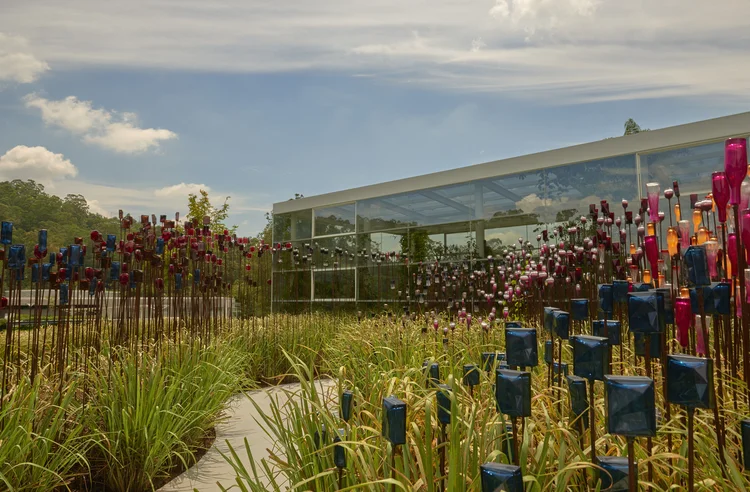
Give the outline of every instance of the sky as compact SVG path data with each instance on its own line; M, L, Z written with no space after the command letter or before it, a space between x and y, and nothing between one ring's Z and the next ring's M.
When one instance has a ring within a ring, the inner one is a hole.
M92 211L114 216L120 208L133 214L185 214L188 193L206 189L216 203L230 196L230 221L243 235L260 232L271 205L300 193L309 196L622 135L624 121L632 116L642 127L655 129L750 110L750 3L746 0L616 0L284 0L131 0L116 3L97 0L4 0L0 2L0 179L36 179L52 194L84 194Z

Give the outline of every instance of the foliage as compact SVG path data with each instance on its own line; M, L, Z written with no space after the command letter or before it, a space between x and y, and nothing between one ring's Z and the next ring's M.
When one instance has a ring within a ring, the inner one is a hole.
M89 448L89 441L83 434L83 425L78 421L83 409L75 405L74 397L77 388L75 384L65 385L59 393L47 392L39 377L32 383L24 377L0 408L0 488L18 491L50 490L67 484L76 474L76 469L85 468L86 463L85 454Z
M48 250L54 250L67 245L75 237L87 238L92 230L97 230L103 234L118 232L120 223L117 218L107 218L91 212L84 196L79 194L70 194L63 198L45 192L44 186L31 180L0 181L0 216L14 223L13 243L31 245L37 243L39 229L48 229Z
M92 367L92 384L96 389L88 416L94 431L98 434L106 472L103 481L107 488L113 490L150 490L158 479L166 476L171 467L179 463L187 466L193 461L191 443L199 442L214 425L226 401L238 388L238 376L241 372L242 354L225 346L220 352L213 348L202 349L196 346L182 345L160 357L123 353L117 358L123 360L110 372L104 363Z
M624 124L624 128L625 130L624 135L629 135L636 134L641 132L650 131L649 129L643 129L636 123L634 119L628 118Z
M273 222L274 220L272 212L267 212L265 216L266 218L266 223L262 231L257 234L256 239L259 241L270 244L273 239Z
M146 491L158 488L177 466L183 468L192 464L197 447L204 444L208 430L220 421L225 402L241 389L253 387L258 381L266 384L284 381L290 368L284 349L318 367L322 366L323 348L338 328L340 321L330 315L311 317L275 316L244 321L234 320L231 328L224 327L213 343L163 341L148 351L118 347L110 350L105 335L110 330L104 325L99 351L93 350L87 365L72 373L75 383L60 383L56 375L49 375L49 364L33 385L25 377L8 389L0 411L0 490L51 490L68 486L89 490L128 491ZM70 343L71 359L83 360L83 350ZM25 352L30 334L25 331L18 343ZM176 339L189 339L184 331Z
M230 484L243 491L280 490L384 490L393 475L398 490L438 491L443 480L450 491L477 490L479 465L485 461L510 462L508 420L495 409L492 371L481 373L481 384L471 392L461 384L464 363L478 363L482 350L504 351L499 327L487 334L463 327L450 334L448 344L444 346L438 333L421 334L420 323L404 325L383 318L369 321L344 323L325 347L325 357L319 370L305 357L287 355L293 374L303 382L298 392L284 404L272 403L270 411L260 412L260 424L277 445L268 457L254 456L248 444L244 449L231 448L225 457L234 467L238 477ZM522 426L517 422L519 454L527 491L597 490L599 469L591 463L587 435L580 436L570 412L566 385L547 384L547 365L532 368L532 414ZM646 439L636 439L635 450L641 478L653 490L669 490L687 479L684 414L674 407L670 420L662 419L649 456ZM739 474L738 441L735 430L726 452L727 473L723 475L716 451L716 439L710 410L696 413L696 486L712 490L745 490L745 479ZM393 393L407 403L407 443L396 453L395 472L392 476L389 445L380 437L382 398ZM442 380L451 388L451 423L446 426L447 445L439 437L441 430L436 413L435 390L420 367L425 359L439 362ZM598 429L596 446L599 454L626 455L626 440L603 432L606 413L603 386L595 384L595 417ZM349 424L336 416L337 397L345 388L354 391L354 408ZM334 465L332 433L339 428L346 432L341 443L348 463L340 478ZM317 370L336 375L337 384L330 393L322 392L312 382ZM726 401L727 429L736 429L747 408L745 401L737 401L739 409L734 412ZM614 372L636 373L628 345L621 363L617 358L613 364ZM440 451L445 450L447 474L438 467ZM567 344L563 347L566 361L573 355ZM653 468L653 480L647 480L649 463ZM661 388L661 378L656 372L656 388ZM742 384L727 377L725 384ZM539 340L539 354L543 353L543 340ZM224 491L231 482L223 482Z
M427 231L423 230L416 230L408 232L410 233L401 236L400 241L401 251L406 252L413 262L421 262L429 259L429 255L433 241L430 238Z
M250 320L222 329L215 342L202 348L191 343L165 344L160 355L117 350L111 360L106 346L77 377L77 385L65 386L53 405L59 381L41 378L33 387L24 380L7 395L1 414L6 425L0 431L0 472L6 489L52 489L92 470L95 486L112 490L149 490L176 465L190 463L207 430L218 421L223 404L236 390L250 386L253 381L270 384L299 379L303 384L296 398L261 415L261 423L279 445L270 457L253 456L248 449L233 449L227 457L237 472L235 487L244 490L319 490L337 490L339 480L332 459L332 429L345 428L348 433L342 443L349 463L342 476L342 486L375 491L392 482L389 449L380 436L381 399L392 392L408 403L407 444L397 453L395 481L398 489L436 491L444 477L449 490L476 490L479 464L485 461L508 462L506 419L496 411L490 374L483 372L481 385L472 393L460 384L464 362L479 362L481 351L504 350L501 329L496 326L487 333L460 325L443 346L441 332L421 332L425 321L407 322L385 317L360 322L341 313L270 317ZM546 365L532 368L532 417L528 418L519 445L528 491L582 490L593 477L586 437L581 441L571 421L566 388L546 384ZM711 411L696 412L696 482L711 490L744 490L745 485L737 459L739 448L738 424L747 411L740 382L726 375L723 383L739 390L728 392L724 415L730 434L726 456L727 474L723 477L718 459ZM671 419L661 421L651 457L647 457L646 440L639 440L635 446L644 482L648 462L654 466L652 490L665 490L686 480L685 459L686 453L684 416L673 407ZM428 385L420 364L427 358L439 362L443 379L452 387L452 422L446 429L449 445L440 441L434 388ZM603 432L605 418L604 389L597 382L595 409L599 429L597 447L601 454L624 455L625 441ZM346 387L356 394L353 416L349 426L336 418L336 395ZM339 383L332 395L317 391L310 382L329 374ZM617 351L613 371L639 372L631 365L632 355L626 345L622 363ZM438 455L445 448L448 474L440 474ZM329 429L326 441L316 447L314 434L323 435L323 424ZM85 387L86 405L76 404L73 396ZM252 467L242 466L241 453L255 459ZM565 360L571 360L570 347L563 345ZM661 375L656 371L656 388L661 388ZM112 362L111 380L107 369Z
M224 230L228 230L232 234L236 232L237 226L228 227L225 224L229 211L229 196L225 197L224 201L221 206L216 207L211 202L207 191L200 189L198 195L191 193L188 196L188 218L194 223L196 227L202 227L203 223L204 217L210 218L210 228L212 232L222 234Z

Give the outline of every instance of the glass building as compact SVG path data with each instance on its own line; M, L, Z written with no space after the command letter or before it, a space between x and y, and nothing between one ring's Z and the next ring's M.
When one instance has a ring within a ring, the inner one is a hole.
M683 197L696 193L701 197L710 192L712 171L723 170L723 143L726 138L750 135L750 112L492 162L273 204L274 242L291 243L300 255L285 254L274 264L273 295L275 310L299 309L299 302L323 307L340 302L356 306L399 299L403 292L413 292L414 274L403 268L404 255L412 266L422 262L478 262L521 240L534 243L541 230L588 214L589 206L607 199L621 215L620 200L627 199L637 211L639 199L646 196L645 183L655 181L668 188L677 179ZM690 206L689 200L683 199L683 210Z

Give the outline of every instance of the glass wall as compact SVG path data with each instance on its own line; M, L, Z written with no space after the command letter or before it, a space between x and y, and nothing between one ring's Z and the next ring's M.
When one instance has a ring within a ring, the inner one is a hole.
M681 194L687 196L694 193L699 194L701 198L711 191L711 173L724 170L724 142L640 155L640 160L642 195L646 196L646 183L658 181L663 189L671 187L673 181L678 180Z
M355 233L355 204L351 203L334 207L315 209L314 212L315 236L323 236L336 234Z
M528 241L536 246L536 237L546 228L573 223L588 213L590 203L599 208L603 199L611 203L614 214L622 215L621 200L626 199L637 207L638 198L645 197L645 182L658 181L665 189L678 179L683 196L696 192L702 198L710 189L710 174L723 168L723 142L637 155L632 154L467 182L362 200L356 202L274 216L274 241L292 240L295 246L309 244L309 277L296 277L283 291L309 289L308 300L353 299L362 302L404 301L415 288L413 275L393 266L408 256L410 266L422 262L471 262L502 253L504 248ZM294 272L293 266L287 261L277 266L276 271ZM683 207L689 207L689 201L683 199Z
M312 237L312 220L311 209L298 211L287 214L281 214L274 216L273 221L274 225L273 230L273 238L274 242L281 242L300 239L308 239Z

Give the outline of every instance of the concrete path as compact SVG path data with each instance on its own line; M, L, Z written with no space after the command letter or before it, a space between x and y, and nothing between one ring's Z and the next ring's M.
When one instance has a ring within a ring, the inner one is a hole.
M216 427L216 439L214 444L194 466L161 488L159 492L191 492L195 489L201 492L220 491L218 483L229 489L235 482L236 475L232 466L223 459L219 451L229 454L228 439L249 471L250 467L243 440L247 438L257 463L268 456L267 449L272 449L274 444L255 420L259 415L250 398L266 413L270 412L272 398L277 400L280 406L288 400L289 392L295 392L299 387L299 383L294 383L251 392L246 396L240 394L228 402L227 410L228 419ZM316 383L322 392L336 384L334 380L317 381Z

